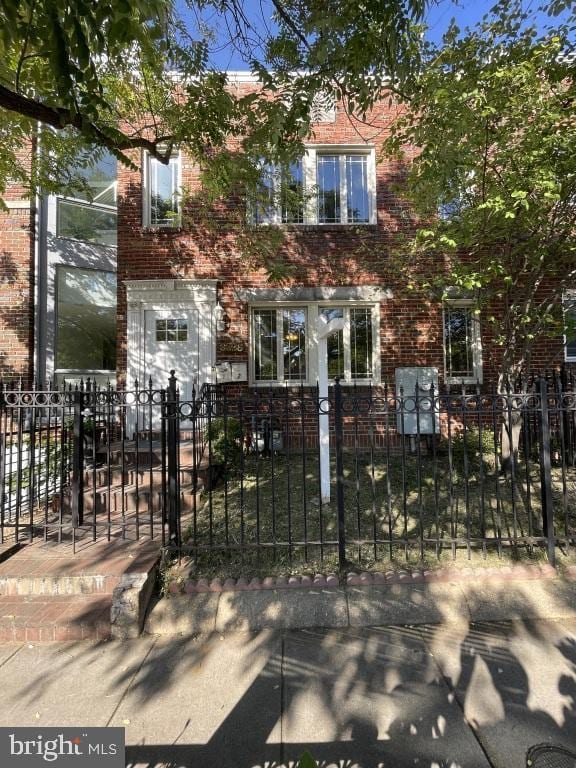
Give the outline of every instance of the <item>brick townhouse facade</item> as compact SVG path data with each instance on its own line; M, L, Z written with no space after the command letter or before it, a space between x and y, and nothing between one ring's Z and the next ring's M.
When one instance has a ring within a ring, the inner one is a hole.
M405 169L397 162L379 158L379 146L397 109L386 97L363 124L351 118L336 104L320 108L303 158L290 167L283 180L275 169L263 169L269 201L252 208L241 198L212 210L210 225L196 214L195 195L201 195L198 170L182 150L165 167L146 155L133 154L138 171L104 157L86 176L93 191L93 200L49 196L28 202L22 190L10 189L7 211L0 213L0 249L2 268L0 287L0 370L3 378L73 381L86 376L119 382L148 381L163 387L171 369L176 370L184 398L205 381L233 382L245 387L315 384L318 376L318 330L321 320L341 319L341 328L327 337L328 374L342 377L345 384L394 384L398 368L428 368L440 385L494 381L498 371L498 351L491 342L491 326L475 314L471 296L456 296L445 305L410 297L393 266L395 235L414 224L408 207L399 192ZM263 266L246 256L232 222L232 210L252 217L255 233L278 223L283 239L277 258L289 267L289 278L274 283ZM532 365L542 368L576 360L576 344L560 338L540 341ZM231 74L230 85L242 94L258 86L250 75ZM283 197L283 188L304 192L300 202L288 204Z

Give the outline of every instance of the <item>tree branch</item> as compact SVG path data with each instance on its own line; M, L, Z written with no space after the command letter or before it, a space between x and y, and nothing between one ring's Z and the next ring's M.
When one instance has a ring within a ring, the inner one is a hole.
M169 135L157 137L154 141L141 136L135 137L129 137L121 134L113 138L79 112L75 112L59 107L51 107L39 101L17 93L0 84L0 107L60 130L70 127L75 128L89 139L93 139L100 144L117 153L133 149L144 149L162 163L167 164L169 160L173 137ZM160 151L158 146L168 142L168 148L164 151Z

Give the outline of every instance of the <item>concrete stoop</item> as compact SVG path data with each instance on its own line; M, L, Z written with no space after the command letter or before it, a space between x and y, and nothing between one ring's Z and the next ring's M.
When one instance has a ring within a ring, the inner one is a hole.
M0 564L0 642L34 642L90 639L101 640L112 638L124 639L138 636L142 629L147 608L153 591L160 554L160 545L149 540L140 542L114 539L110 542L84 543L73 553L71 545L40 541L23 545Z
M562 578L534 579L513 581L493 577L484 579L414 584L398 583L374 586L350 586L210 592L170 595L157 601L147 616L144 632L155 635L190 635L214 632L255 631L267 629L285 629L357 627L433 624L456 622L501 621L515 619L553 619L576 618L576 581Z

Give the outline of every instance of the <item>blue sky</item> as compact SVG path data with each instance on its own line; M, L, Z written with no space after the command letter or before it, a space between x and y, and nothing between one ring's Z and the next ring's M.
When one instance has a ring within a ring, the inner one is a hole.
M455 18L461 28L472 25L479 20L494 4L494 0L460 0L456 3L452 0L441 0L431 4L426 16L426 22L429 28L428 37L436 42L440 41L452 18ZM220 18L216 39L211 47L210 63L218 69L240 70L247 69L246 64L230 43L227 32ZM243 0L242 9L248 19L258 20L258 27L264 31L266 23L270 23L272 11L267 0ZM180 11L186 19L191 31L197 26L198 20L186 5L184 0L176 0ZM204 18L212 27L217 17L206 11ZM538 2L527 0L526 4L528 8L537 6Z

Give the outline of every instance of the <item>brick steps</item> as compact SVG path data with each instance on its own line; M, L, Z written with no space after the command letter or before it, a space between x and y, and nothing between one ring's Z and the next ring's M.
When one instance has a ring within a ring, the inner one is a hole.
M34 642L91 640L108 640L111 635L111 616L112 594L102 595L18 595L0 596L0 642Z
M162 457L162 447L159 441L150 442L146 441L139 442L131 441L118 442L102 445L97 449L96 454L99 461L109 461L115 465L121 465L123 458L125 464L129 464L133 467L137 462L140 468L152 466L160 466ZM182 440L179 447L180 466L193 466L194 462L200 460L199 449L199 442Z
M92 488L95 484L97 488L120 485L133 486L138 482L139 487L161 489L162 485L163 473L161 467L139 467L137 471L134 466L126 467L112 465L85 470L83 479L85 489ZM192 466L181 466L179 470L179 479L182 486L194 483L195 474L198 482L200 482L201 473L207 469L202 463L196 469Z
M91 485L84 490L84 510L87 515L95 510L97 515L105 515L109 512L113 515L123 514L128 515L137 513L144 515L151 512L158 514L162 511L162 492L161 483L156 487L151 487L145 483L141 485L119 483L115 485L106 485L97 487L93 489ZM180 491L181 508L183 512L190 511L199 506L204 487L204 482L200 481L194 486L191 482L180 486ZM70 497L67 493L63 499L63 514L70 514ZM53 512L57 514L60 499L57 495L53 502Z
M95 506L96 514L106 514L109 509L111 513L123 513L127 514L139 512L140 514L152 511L158 513L162 510L162 493L160 489L141 488L122 486L96 489L95 492L88 490L84 491L84 512L92 512ZM201 490L196 490L191 486L180 487L180 501L182 511L189 511L200 504Z
M102 640L112 637L137 636L155 579L155 574L160 555L160 543L151 541L130 542L122 539L116 539L109 542L78 542L76 549L71 544L38 541L22 545L19 550L0 564L0 642L34 642L93 639Z
M17 596L38 596L42 597L55 596L61 597L70 596L106 594L110 595L120 581L120 577L116 576L91 574L66 574L50 573L50 566L41 566L41 573L15 577L5 576L0 576L0 597Z

